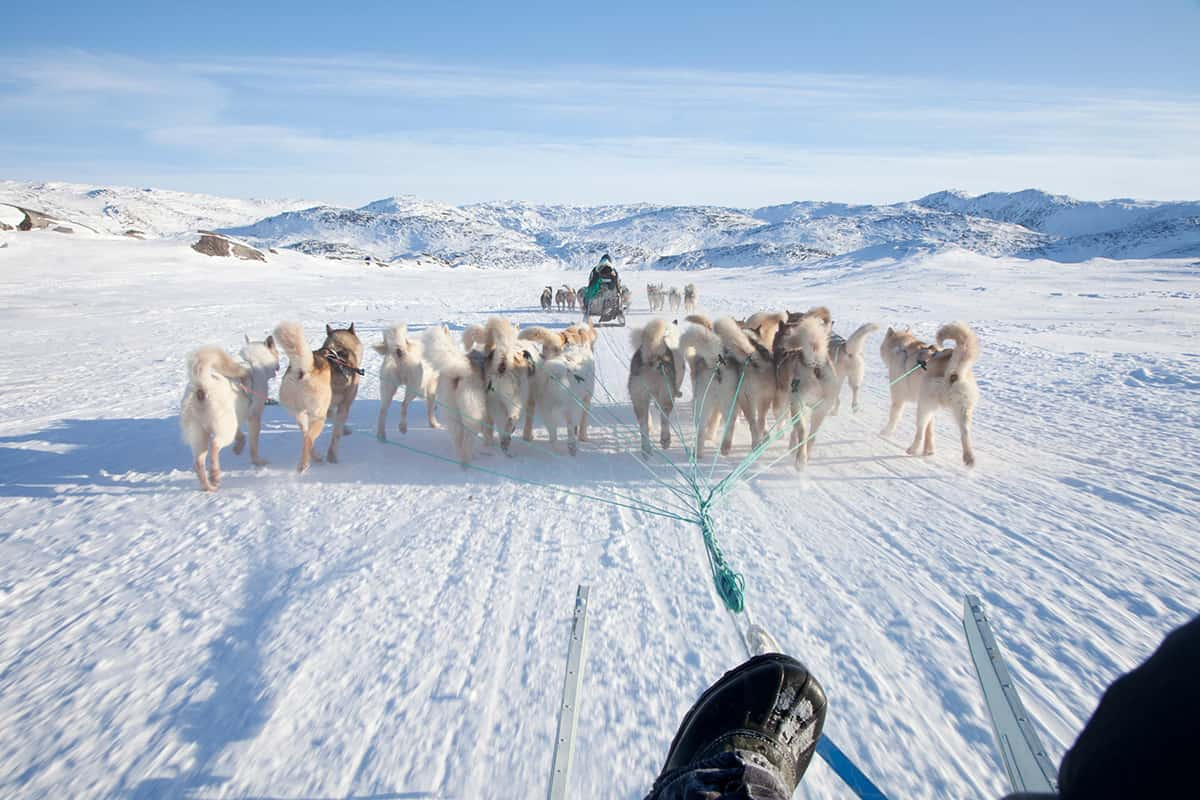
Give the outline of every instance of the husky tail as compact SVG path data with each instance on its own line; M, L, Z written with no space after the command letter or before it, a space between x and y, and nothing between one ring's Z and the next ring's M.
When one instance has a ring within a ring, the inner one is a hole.
M235 361L223 348L213 345L209 345L200 348L189 357L189 374L191 383L196 387L195 397L200 401L204 401L212 385L213 372L232 380L239 380L249 375L249 368Z
M290 321L279 322L274 330L273 335L278 344L288 356L290 365L294 365L303 372L311 372L314 364L312 352L305 338L302 327L299 323Z
M668 324L665 319L657 318L652 320L643 329L636 329L631 332L631 339L634 347L641 350L644 361L648 361L667 352L670 346L667 340L668 334Z
M471 364L467 355L457 346L445 325L432 325L423 332L422 341L425 358L438 373L446 377L465 377L471 373Z
M947 367L947 374L954 376L968 368L978 358L978 341L976 336L969 326L962 322L953 322L942 326L937 332L936 339L939 344L943 341L949 339L955 341L955 346Z
M544 327L538 326L533 326L519 331L518 338L522 340L529 340L537 342L544 348L548 346L554 348L562 348L565 344L563 334L556 332Z
M866 323L857 328L846 341L845 350L849 355L861 355L865 344L866 337L872 332L880 327L874 323Z
M726 348L741 358L748 358L759 353L759 348L739 326L736 320L730 317L721 317L715 321L713 329Z
M680 336L680 345L688 359L697 358L710 368L716 364L721 355L723 347L720 337L711 330L701 324L693 324Z
M713 331L713 322L707 316L700 314L692 314L685 317L686 321L702 327L710 331Z

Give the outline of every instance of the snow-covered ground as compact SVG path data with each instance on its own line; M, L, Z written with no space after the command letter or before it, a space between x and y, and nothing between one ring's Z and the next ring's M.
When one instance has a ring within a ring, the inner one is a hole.
M198 493L176 422L187 351L208 341L234 348L286 317L303 320L314 346L325 322L353 322L370 345L388 322L468 324L499 313L525 324L566 324L568 315L537 310L539 288L563 283L563 273L379 269L281 251L265 264L202 257L180 240L86 239L36 231L0 235L0 333L7 345L0 375L0 795L7 797L377 797L534 798L546 791L575 585L591 583L590 639L571 796L639 798L653 781L680 717L703 688L742 657L737 633L714 593L696 527L558 492L553 487L664 504L674 468L659 460L650 474L633 456L625 389L628 332L606 328L597 346L604 385L590 443L574 458L517 442L511 460L494 451L479 464L552 487L518 484L375 441L378 357L368 350L367 374L338 463L294 474L300 438L283 408L268 407L263 442L271 466L257 471L226 450L224 485L216 495ZM982 339L975 471L963 469L948 419L939 418L940 452L930 460L906 457L912 410L893 441L880 438L887 388L872 335L864 411L829 419L805 475L794 471L777 443L716 515L726 556L745 576L747 601L756 618L820 676L832 701L826 731L892 797L997 797L1006 789L959 622L963 594L981 594L1025 700L1056 762L1111 679L1145 657L1166 631L1200 610L1200 564L1193 524L1200 509L1200 266L1194 260L1058 263L915 251L898 259L834 261L817 269L631 274L640 321L646 320L644 282L698 283L702 308L715 314L828 303L843 335L867 319L932 333L941 321L969 319ZM396 408L390 420L392 440L450 457L450 441L415 409L406 438L395 432ZM815 761L797 797L846 797L847 791L824 763ZM733 457L715 462L721 477L749 450L742 430ZM689 398L676 418L690 436Z

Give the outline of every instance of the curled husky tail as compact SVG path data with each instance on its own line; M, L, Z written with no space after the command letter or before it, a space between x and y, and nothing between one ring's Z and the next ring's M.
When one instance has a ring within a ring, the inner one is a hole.
M631 332L633 346L641 351L643 360L649 360L655 357L665 354L669 347L667 340L667 328L668 324L665 319L657 318L652 320L643 329L636 329Z
M780 339L782 350L801 351L805 365L816 367L828 362L828 336L826 324L820 317L806 315L797 322L790 325Z
M432 325L424 331L422 338L424 357L438 373L451 377L464 377L470 373L470 362L466 354L458 348L446 327L441 325Z
M562 334L556 332L541 326L533 326L519 331L518 338L521 340L527 340L536 341L544 347L548 346L561 348L564 344L564 338Z
M195 398L202 402L206 399L208 391L212 384L214 372L233 380L239 380L249 375L249 369L236 361L222 348L215 345L209 345L200 348L191 355L189 361L189 371L190 381L195 388Z
M713 330L721 340L725 347L740 357L747 358L756 354L759 350L743 330L739 327L736 321L730 317L721 317L714 322Z
M878 324L872 323L867 323L862 325L852 333L850 337L846 340L845 351L852 355L858 355L862 353L867 335L879 328Z
M483 325L473 324L464 329L462 336L463 345L465 349L469 351L473 349L477 346L483 347L486 337L486 330Z
M299 323L291 321L279 322L273 333L275 339L288 357L291 365L295 365L301 371L308 372L313 369L313 355L304 336L303 328Z
M978 341L976 335L966 323L960 322L953 322L942 326L937 332L936 340L939 344L948 339L955 341L955 345L947 367L947 374L954 376L971 365L978 358Z
M693 324L680 336L680 346L688 359L695 357L701 359L707 366L711 367L716 363L722 352L722 343L720 338L712 331L700 324Z
M707 316L699 314L686 315L686 321L702 327L710 331L713 331L713 323Z
M515 349L518 335L517 328L509 321L500 317L490 317L487 321L485 327L485 349L501 349L508 350Z

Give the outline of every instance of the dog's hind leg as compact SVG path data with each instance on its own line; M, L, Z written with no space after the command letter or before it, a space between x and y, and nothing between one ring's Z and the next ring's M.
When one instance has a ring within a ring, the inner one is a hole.
M334 420L332 436L326 457L330 463L338 463L338 447L341 436L349 434L349 428L346 424L351 407L356 397L358 389L357 385L351 385L346 391L337 408L337 413Z
M211 462L208 469L209 481L214 491L219 488L221 480L221 472L219 458L220 449L218 445L215 436L210 440L209 449L209 457Z
M925 455L932 455L932 425L934 409L919 403L915 433L913 441L907 451L908 455L918 455L923 447Z
M649 397L641 392L637 392L631 399L635 415L641 434L641 447L644 455L649 456L653 449L649 434Z
M894 432L897 426L905 404L904 400L900 399L894 391L891 397L891 403L888 420L885 426L881 432L882 436L887 437L891 436Z
M434 390L425 395L425 399L429 426L433 429L440 429L442 426L437 419L435 414L436 398L436 394Z
M261 406L256 409L252 409L248 421L250 452L250 458L252 465L260 467L269 464L268 460L260 456L260 438L262 419L262 408Z
M578 441L583 442L588 442L588 425L590 409L592 398L592 394L587 394L582 399L582 406L578 434Z
M200 487L202 491L209 492L214 491L214 487L209 482L206 466L206 462L208 453L208 449L202 449L194 453L193 467L199 481Z
M661 448L665 451L670 448L671 440L670 420L669 417L673 407L673 398L669 397L670 389L663 393L668 396L660 399L659 407L661 427L660 434L660 442Z
M233 453L236 455L240 455L244 450L246 443L246 435L239 427L233 444Z
M380 441L387 441L386 420L395 394L399 386L389 381L381 381L380 390L380 404L377 422L376 438ZM406 423L405 414L407 407L408 393L406 389L405 402L401 414L399 429L401 433L406 432Z
M971 423L972 409L965 407L961 407L956 410L955 418L959 428L962 446L963 462L967 467L973 467L975 464L970 428Z
M524 415L522 436L525 441L533 441L534 437L534 420L536 401L533 392L530 392L525 408L523 410ZM551 443L554 441L553 429L551 427ZM550 423L547 419L547 427L550 428Z

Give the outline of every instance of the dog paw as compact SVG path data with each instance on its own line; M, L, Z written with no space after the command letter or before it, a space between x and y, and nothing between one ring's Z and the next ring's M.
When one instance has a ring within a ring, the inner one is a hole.
M352 435L353 432L349 425L344 425L342 429L342 435L347 436Z
M334 464L338 463L338 458L337 454L333 453L328 453L325 459L326 463Z
M918 447L912 446L906 449L906 453L911 456L915 456L918 452Z
M572 456L577 456L578 448L576 444L572 443L568 445L568 453Z
M973 455L964 455L963 460L964 465L968 467L975 467L975 459Z
M264 467L270 464L269 460L261 458L256 459L252 459L253 466L258 467Z

